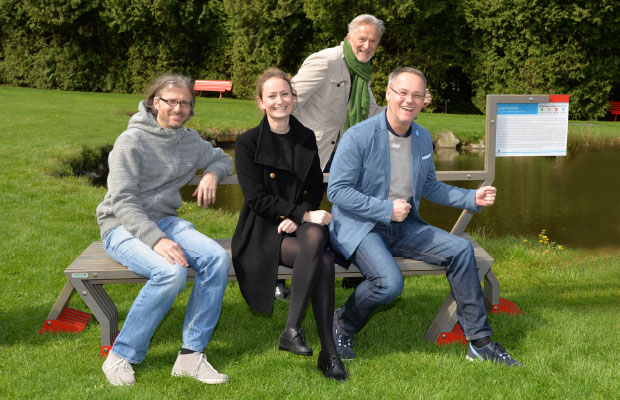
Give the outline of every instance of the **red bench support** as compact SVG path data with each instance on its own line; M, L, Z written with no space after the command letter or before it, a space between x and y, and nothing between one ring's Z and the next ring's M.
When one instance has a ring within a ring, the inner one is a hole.
M611 117L614 116L614 121L617 122L618 115L620 115L620 101L610 101L608 111L609 115L608 120L611 120Z

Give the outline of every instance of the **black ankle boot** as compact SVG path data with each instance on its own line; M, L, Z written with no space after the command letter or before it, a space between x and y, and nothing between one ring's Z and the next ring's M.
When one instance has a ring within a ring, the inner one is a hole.
M287 328L281 335L279 339L279 349L290 352L295 354L307 356L311 356L313 352L312 348L307 345L305 339L303 330L294 328Z
M322 371L325 377L333 379L340 381L344 381L348 379L348 373L345 368L342 362L338 353L331 354L321 350L318 357L317 363L318 369Z

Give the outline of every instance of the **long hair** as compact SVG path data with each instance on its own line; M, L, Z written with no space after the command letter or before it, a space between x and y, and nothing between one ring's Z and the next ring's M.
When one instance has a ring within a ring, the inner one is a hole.
M163 91L175 87L187 88L192 96L191 103L190 117L194 115L195 97L193 87L193 83L190 78L176 74L167 73L157 77L147 88L145 91L146 103L147 108L153 115L157 116L157 111L153 106L154 97L159 97Z

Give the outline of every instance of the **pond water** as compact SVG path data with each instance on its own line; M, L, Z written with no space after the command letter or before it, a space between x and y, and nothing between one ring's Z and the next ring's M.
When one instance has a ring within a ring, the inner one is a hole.
M536 235L544 228L551 240L563 245L582 248L620 248L620 149L609 151L592 151L565 157L507 157L497 158L494 186L498 188L498 196L495 204L474 215L467 229L483 229L490 236L507 235ZM450 227L458 211L452 215L452 210L425 202L423 212L428 221L443 227ZM438 162L438 169L483 169L484 155L460 155L454 162Z
M589 151L564 157L515 157L497 158L494 186L498 188L498 196L494 206L486 208L474 215L466 231L483 230L487 236L501 236L506 235L535 237L543 228L551 240L568 247L587 248L620 248L620 148L602 151ZM482 170L484 163L484 153L435 153L436 170ZM424 201L421 206L421 215L430 223L449 230L461 211ZM239 185L221 185L218 190L216 207L239 211L244 201ZM450 182L463 187L475 188L479 182ZM330 205L325 198L323 208L329 209ZM183 195L188 201L191 197L191 191ZM235 150L227 150L233 157Z

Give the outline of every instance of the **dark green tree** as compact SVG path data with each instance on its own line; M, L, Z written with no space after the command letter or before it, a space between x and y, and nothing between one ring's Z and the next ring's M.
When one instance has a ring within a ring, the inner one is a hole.
M620 82L620 54L612 38L620 37L620 3L611 0L579 1L548 0L544 2L528 0L465 0L465 14L472 31L472 58L467 70L473 83L475 104L483 111L487 94L531 94L546 93L571 94L571 119L589 119L604 115L609 94L613 87Z
M68 90L90 90L98 88L96 83L91 80L102 69L104 48L101 41L106 35L105 28L100 22L97 16L99 1L83 0L64 1L60 0L35 1L31 0L3 0L0 4L0 19L1 27L0 46L2 50L0 62L0 80L11 84L44 88L58 88Z
M300 56L299 51L309 32L309 25L302 9L302 3L296 0L267 0L263 1L241 0L222 0L225 17L225 27L229 40L227 54L231 63L231 75L234 82L234 92L236 96L244 98L254 98L256 79L267 67L278 67L293 75Z
M103 0L100 15L112 34L111 39L121 51L117 53L108 73L108 81L115 91L124 91L135 92L140 91L153 76L165 72L176 72L188 75L195 79L227 79L230 65L225 56L226 41L222 33L221 2L216 0Z
M398 65L420 68L426 75L435 99L430 109L441 111L449 99L449 112L483 112L486 94L519 93L567 93L571 95L571 118L587 119L604 116L608 97L620 92L620 57L615 39L620 37L620 3L616 0L549 0L544 2L534 0L335 0L0 0L0 83L45 88L115 92L139 92L153 75L168 71L180 72L196 79L233 79L235 97L253 98L255 79L265 68L277 66L293 75L308 55L321 49L338 45L346 35L348 22L357 15L370 12L385 21L386 31L373 61L372 89L378 101L382 103L389 72Z

